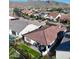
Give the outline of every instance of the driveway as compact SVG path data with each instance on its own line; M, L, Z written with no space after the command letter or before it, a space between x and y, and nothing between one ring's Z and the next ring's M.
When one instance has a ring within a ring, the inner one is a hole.
M56 51L56 59L70 59L70 53L66 51Z

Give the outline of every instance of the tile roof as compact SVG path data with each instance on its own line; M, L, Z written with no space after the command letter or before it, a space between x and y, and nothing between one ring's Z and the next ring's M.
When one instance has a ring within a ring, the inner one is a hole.
M33 13L32 10L25 9L21 11L22 13L31 14Z
M9 29L10 29L18 33L19 35L20 31L21 31L29 24L25 21L27 20L23 20L19 19L21 20L9 20Z
M49 27L44 29L43 27L41 30L41 28L32 32L25 34L23 35L25 36L35 41L36 41L42 45L49 45L51 43L56 39L57 35L57 33L60 31L62 31L66 28L61 27L63 28L59 28L59 26L53 26L53 25Z
M49 18L51 16L54 18L56 18L59 13L55 12L52 12L48 14Z
M70 15L68 14L61 14L60 20L70 20Z
M41 23L37 22L39 21L34 20L34 21L21 18L18 19L20 20L13 20L9 19L9 29L10 29L18 33L20 33L27 25L32 24L36 25L37 26L41 26Z

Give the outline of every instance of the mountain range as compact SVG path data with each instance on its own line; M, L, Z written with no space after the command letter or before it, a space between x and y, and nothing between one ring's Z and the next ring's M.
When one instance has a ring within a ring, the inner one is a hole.
M50 0L50 2L46 1L33 1L29 0L28 2L11 2L10 0L9 5L10 8L21 7L21 8L30 6L36 8L41 8L39 7L43 8L47 7L48 8L61 8L59 7L64 8L70 8L70 4L68 4L61 2L52 1Z

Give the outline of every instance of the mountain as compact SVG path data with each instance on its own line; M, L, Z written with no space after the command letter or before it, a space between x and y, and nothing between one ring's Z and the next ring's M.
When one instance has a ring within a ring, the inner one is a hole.
M70 6L70 4L62 3L63 2L50 1L51 2L45 1L33 1L29 0L28 2L11 2L10 0L9 5L10 8L18 7L22 7L20 8L31 6L31 7L40 8L40 7L43 8L60 8L58 7L65 8L69 8Z

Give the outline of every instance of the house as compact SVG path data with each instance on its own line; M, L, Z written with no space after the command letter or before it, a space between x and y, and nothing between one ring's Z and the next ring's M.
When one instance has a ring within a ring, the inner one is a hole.
M39 16L39 13L35 13L32 15L36 16Z
M32 8L33 12L38 13L41 11L38 9L33 8L33 10Z
M32 10L24 9L20 12L30 15L34 14L33 13L33 11Z
M9 33L10 35L19 36L21 37L23 34L27 33L39 28L41 25L39 22L29 20L21 18L17 19L12 20L14 19L9 19Z
M53 12L51 13L50 13L45 17L47 17L51 20L62 22L66 22L70 21L70 15L68 14L61 13Z
M49 13L47 17L51 20L53 19L55 22L57 18L61 17L61 14L57 12L52 12L50 13Z
M42 45L51 45L52 44L52 40L53 42L57 36L57 33L60 31L64 31L65 29L65 27L58 25L54 25L50 26L44 27L42 29L42 27L31 32L27 33L23 35L25 38L28 38L26 37L30 38L29 41L31 39L38 42ZM24 39L26 40L28 39Z
M68 8L64 9L61 11L66 14L70 13L70 9Z
M23 35L24 39L24 41L31 44L36 46L38 49L44 49L44 51L47 50L49 50L49 47L53 44L57 37L57 33L61 31L64 31L65 29L63 26L59 25L51 25L53 26L41 27L40 28L33 31L25 34ZM46 51L45 54L47 53ZM35 44L36 44L37 45L35 45ZM41 48L41 47L42 47L43 48Z
M23 35L25 38L26 41L27 39L26 40L27 37L31 39L28 40L33 40L40 43L42 45L51 45L53 41L54 41L57 36L57 33L60 31L64 31L66 29L62 26L56 25L50 25L52 26L42 27L37 29L31 32L27 33Z
M60 20L61 22L70 21L70 15L68 14L61 14Z

